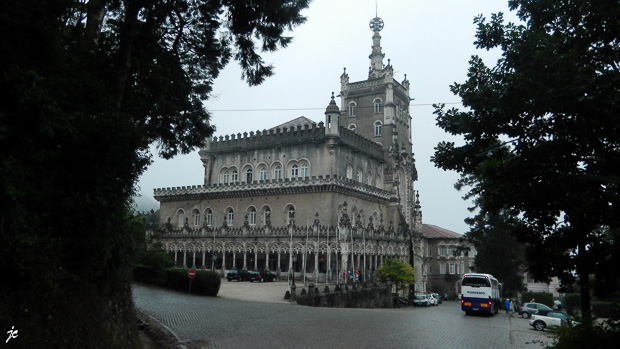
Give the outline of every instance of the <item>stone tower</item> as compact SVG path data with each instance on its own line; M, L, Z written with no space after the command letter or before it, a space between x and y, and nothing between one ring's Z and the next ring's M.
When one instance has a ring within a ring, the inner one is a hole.
M411 229L421 224L414 189L414 182L418 178L412 151L411 130L411 117L409 113L409 103L411 99L409 93L410 84L406 77L400 82L394 78L394 69L389 59L386 66L384 60L385 55L382 51L380 31L384 28L382 18L376 17L370 21L370 28L373 32L368 79L351 83L346 68L341 76L341 110L340 125L356 133L381 145L385 155L386 163L384 170L384 189L393 193L392 206L397 209L393 211L396 216L389 218L396 222L400 222L404 220Z

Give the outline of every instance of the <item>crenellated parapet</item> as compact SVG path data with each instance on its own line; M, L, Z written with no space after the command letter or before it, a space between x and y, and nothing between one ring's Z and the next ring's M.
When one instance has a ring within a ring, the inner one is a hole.
M350 179L334 175L322 175L303 178L260 180L249 183L243 182L238 182L226 184L219 183L208 186L199 185L163 188L154 188L154 198L161 202L180 200L196 200L231 197L248 197L272 195L331 191L345 193L360 197L367 197L384 201L389 201L391 193L385 190Z
M275 147L296 144L311 143L319 143L325 140L325 128L323 122L316 124L308 124L286 128L275 128L267 130L246 132L216 137L212 139L207 150L209 153L227 152L231 152Z

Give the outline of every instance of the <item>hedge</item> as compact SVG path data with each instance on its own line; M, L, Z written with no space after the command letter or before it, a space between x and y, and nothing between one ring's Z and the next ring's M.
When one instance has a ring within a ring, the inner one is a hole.
M534 299L536 303L539 303L544 304L552 308L553 306L553 296L551 293L543 292L523 292L522 294L521 303L527 303Z
M184 269L172 268L166 269L163 275L155 271L150 266L138 265L134 267L133 277L134 275L134 281L142 282L184 292L190 292L190 280L188 276L188 269ZM221 278L217 272L196 270L196 277L191 282L191 293L200 295L213 296L217 296L221 285Z

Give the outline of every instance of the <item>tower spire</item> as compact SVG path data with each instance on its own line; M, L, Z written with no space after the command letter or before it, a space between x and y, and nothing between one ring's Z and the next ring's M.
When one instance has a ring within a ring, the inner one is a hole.
M381 76L381 72L384 68L383 61L385 54L382 53L381 47L380 43L381 37L379 33L384 27L384 23L382 19L377 16L370 21L369 26L373 33L373 42L371 54L369 57L371 61L370 62L369 78L376 78Z

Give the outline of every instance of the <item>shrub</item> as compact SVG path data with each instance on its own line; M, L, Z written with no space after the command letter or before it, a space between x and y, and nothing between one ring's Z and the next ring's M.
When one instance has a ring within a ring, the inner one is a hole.
M526 303L530 302L531 299L535 299L535 302L538 303L544 304L550 307L553 307L553 296L551 293L543 292L523 292L522 295L522 300L521 298L522 303Z

